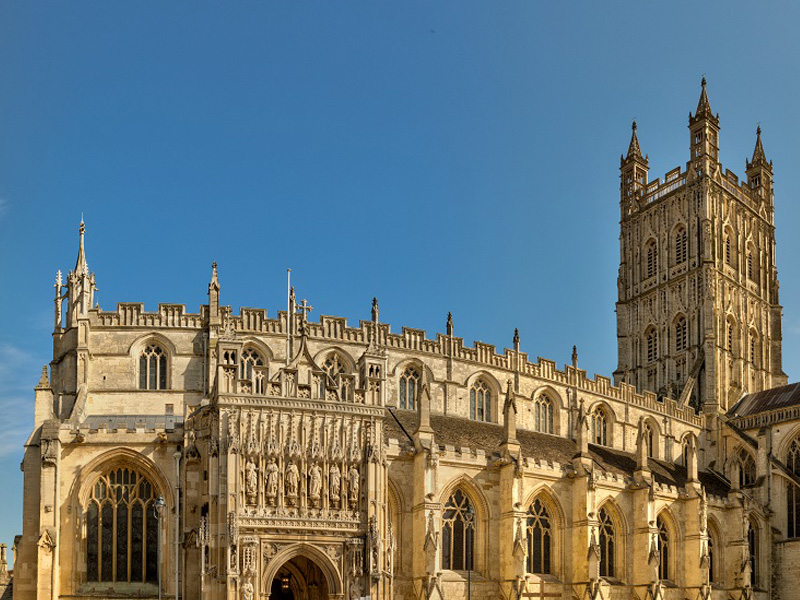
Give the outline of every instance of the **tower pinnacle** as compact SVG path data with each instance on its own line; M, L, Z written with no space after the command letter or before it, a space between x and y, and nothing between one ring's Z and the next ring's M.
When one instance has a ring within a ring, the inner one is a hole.
M82 218L79 227L79 250L76 263L75 273L80 275L84 274L88 274L88 265L86 260L84 240L85 238L85 224Z
M628 151L626 159L629 160L633 158L643 159L636 132L637 130L637 124L634 119L632 122L632 133Z
M761 139L761 129L759 124L757 127L757 137L753 154L751 164L755 164L760 161L767 162Z

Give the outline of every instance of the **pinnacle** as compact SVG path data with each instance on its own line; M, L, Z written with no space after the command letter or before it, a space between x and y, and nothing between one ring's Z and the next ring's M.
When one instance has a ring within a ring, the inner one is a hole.
M757 127L757 137L755 146L752 158L751 163L755 163L760 160L766 162L766 158L761 139L761 129L759 124Z
M82 217L79 226L79 250L75 270L75 274L88 274L88 265L86 260L84 242L86 228Z
M626 159L637 158L641 159L642 155L638 140L636 133L637 127L635 119L632 123L632 134Z
M708 98L706 88L706 80L703 75L701 82L701 94L699 99L695 117L701 114L705 114L712 115L712 112Z

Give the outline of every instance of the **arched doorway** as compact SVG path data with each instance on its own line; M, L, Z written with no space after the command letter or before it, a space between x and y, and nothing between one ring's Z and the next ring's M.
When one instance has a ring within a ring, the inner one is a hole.
M271 582L269 600L329 600L329 590L326 575L313 560L303 555L298 555L283 563L276 572Z

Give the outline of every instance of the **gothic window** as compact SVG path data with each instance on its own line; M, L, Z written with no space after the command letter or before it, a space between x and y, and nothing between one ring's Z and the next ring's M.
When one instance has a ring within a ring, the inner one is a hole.
M726 232L724 238L725 263L733 267L732 244L731 235Z
M598 540L600 548L600 577L615 577L616 537L614 524L608 512L602 507L598 513L599 527L599 535Z
M754 588L758 587L760 583L759 572L760 565L759 530L758 526L755 521L751 518L748 523L748 532L747 536L751 574L751 584Z
M708 534L707 546L708 560L709 578L709 582L712 583L716 581L715 566L715 552L714 552L716 545L715 536L709 527Z
M791 538L800 537L800 486L788 480L787 485L787 518L788 528L787 537ZM786 460L788 468L795 474L800 476L800 439L796 438L790 444Z
M737 459L738 477L738 487L741 489L752 487L756 481L756 466L755 461L751 454L750 454L744 450L741 450Z
M759 344L758 335L754 329L750 329L750 347L749 349L750 361L754 366L758 367L760 362Z
M681 225L676 229L675 238L675 263L680 264L686 261L688 254L688 240L687 231L685 227Z
M265 364L258 352L249 348L242 351L241 358L239 364L239 379L251 381L253 388L253 394L264 395L265 374L262 368Z
M727 351L732 353L734 352L735 334L735 321L730 316L726 322L726 347Z
M227 350L222 353L222 363L226 365L236 365L237 361L237 352L234 350Z
M647 244L646 249L645 278L653 277L657 273L658 267L658 255L657 244L655 240L650 240Z
M420 376L419 372L414 367L409 367L403 373L400 378L399 393L399 408L413 410L415 409L419 390Z
M491 421L491 391L488 385L485 381L479 379L473 385L470 391L470 418L474 420L483 421Z
M443 515L442 540L442 568L450 570L470 570L474 568L475 513L469 498L459 489L449 497L445 505Z
M749 280L754 281L756 280L754 263L753 252L750 250L748 250L746 261L747 276Z
M155 344L150 344L141 351L139 358L139 389L144 390L162 390L167 388L167 356L164 350L159 346Z
M690 440L688 435L682 440L681 451L681 463L684 467L688 467L688 462L690 450Z
M346 369L343 362L337 354L333 353L323 363L322 368L333 381L339 391L341 401L347 401L350 397L351 380L346 377ZM324 389L322 394L324 398Z
M134 469L118 468L99 478L92 489L86 509L86 534L87 582L134 582L155 583L157 579L157 522L154 512L156 490L149 480Z
M686 350L688 338L687 331L687 322L684 316L679 316L675 322L675 348L676 352L680 352Z
M657 520L657 545L659 552L659 556L658 575L660 580L670 580L670 563L672 556L672 546L669 531L663 519L660 516Z
M531 573L546 574L551 573L551 554L553 539L553 524L546 506L540 499L536 499L528 509L527 528L528 554L527 563L527 571Z
M658 358L658 332L654 327L650 327L646 333L646 342L647 362L650 363L655 362Z
M592 427L592 442L598 445L607 445L607 432L608 426L606 413L604 409L598 406L593 410L591 419Z
M553 402L544 394L541 394L534 400L534 430L538 432L552 434L554 430Z

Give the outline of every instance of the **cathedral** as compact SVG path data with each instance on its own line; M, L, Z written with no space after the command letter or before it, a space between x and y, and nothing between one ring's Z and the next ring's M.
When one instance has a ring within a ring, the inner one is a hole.
M696 111L689 115L689 161L651 182L634 123L630 144L620 164L620 256L617 314L618 366L612 377L586 375L575 350L569 365L527 356L516 333L506 350L479 342L466 346L448 315L444 332L430 338L420 329L390 330L373 299L371 318L353 326L338 317L309 318L310 305L289 291L286 312L242 307L237 315L222 300L223 271L212 265L207 301L195 314L179 304L161 304L151 313L140 303L120 303L110 312L94 304L95 276L88 268L83 222L75 268L55 285L53 357L35 388L34 427L24 447L24 528L14 547L13 594L16 600L163 598L179 600L738 600L797 599L800 585L800 384L788 385L781 362L781 313L775 257L773 173L758 133L742 180L719 163L720 119L711 109L704 79Z

